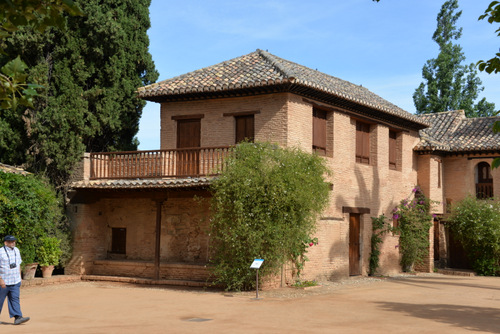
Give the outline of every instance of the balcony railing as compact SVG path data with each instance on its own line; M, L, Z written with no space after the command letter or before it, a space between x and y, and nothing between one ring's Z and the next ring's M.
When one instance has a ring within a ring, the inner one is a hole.
M90 179L124 179L147 178L168 178L195 177L215 175L224 169L224 161L230 151L231 147L225 146L223 147L189 148L166 150L140 151L120 152L110 152L90 153Z
M493 197L493 184L491 183L477 183L476 186L476 197L479 199L487 199Z

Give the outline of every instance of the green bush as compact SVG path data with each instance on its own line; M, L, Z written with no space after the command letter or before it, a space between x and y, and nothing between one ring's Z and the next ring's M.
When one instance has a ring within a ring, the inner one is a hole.
M37 250L41 245L42 238L48 236L56 236L60 241L64 252L62 260L64 264L71 256L68 224L63 214L62 201L53 188L44 180L33 175L26 176L15 174L0 172L0 237L10 233L18 238L18 244L24 264L37 262Z
M268 143L240 143L233 151L227 162L226 169L212 184L213 195L211 209L213 215L211 219L211 261L214 265L214 273L217 283L224 285L229 290L249 289L255 287L255 273L249 266L255 258L265 259L259 277L277 273L285 262L292 261L299 275L305 260L308 248L317 244L318 240L311 237L315 230L317 215L326 207L330 185L323 180L328 171L323 158L294 149L284 149Z
M472 263L473 269L480 275L500 275L500 203L493 200L479 200L474 197L470 196L451 206L451 213L447 225L454 233L463 246L469 259Z

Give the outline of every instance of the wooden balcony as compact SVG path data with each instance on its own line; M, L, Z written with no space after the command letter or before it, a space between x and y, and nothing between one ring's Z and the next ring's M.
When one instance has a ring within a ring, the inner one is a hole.
M479 199L487 199L493 197L493 183L477 183L476 186L476 197Z
M228 145L223 147L187 148L180 149L164 150L117 152L110 152L90 153L90 179L131 179L154 178L174 178L197 177L215 175L224 169L224 160L228 155L231 149Z

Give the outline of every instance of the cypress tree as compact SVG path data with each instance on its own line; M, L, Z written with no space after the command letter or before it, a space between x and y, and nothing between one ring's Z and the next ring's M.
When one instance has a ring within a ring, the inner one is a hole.
M150 27L149 14L150 0L110 0L106 1L90 0L76 0L85 16L67 18L68 29L62 31L53 29L41 34L27 28L14 34L7 52L20 54L28 66L31 81L46 87L43 93L36 97L33 109L17 109L18 119L23 119L24 126L19 137L25 140L22 145L26 154L25 158L31 171L46 173L55 185L63 185L67 180L75 163L80 160L84 151L137 150L138 141L135 136L138 130L139 122L145 102L137 98L135 92L138 87L154 82L158 76L148 50L149 42L146 30Z

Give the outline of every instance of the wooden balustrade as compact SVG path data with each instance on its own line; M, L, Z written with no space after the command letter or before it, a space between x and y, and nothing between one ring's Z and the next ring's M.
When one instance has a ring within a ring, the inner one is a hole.
M122 152L110 152L90 153L90 179L131 179L140 178L195 177L215 175L224 169L224 160L230 152L231 147L225 146L223 147L189 148L166 150L138 151Z
M493 197L493 183L477 183L476 186L476 197L479 199L487 199Z

